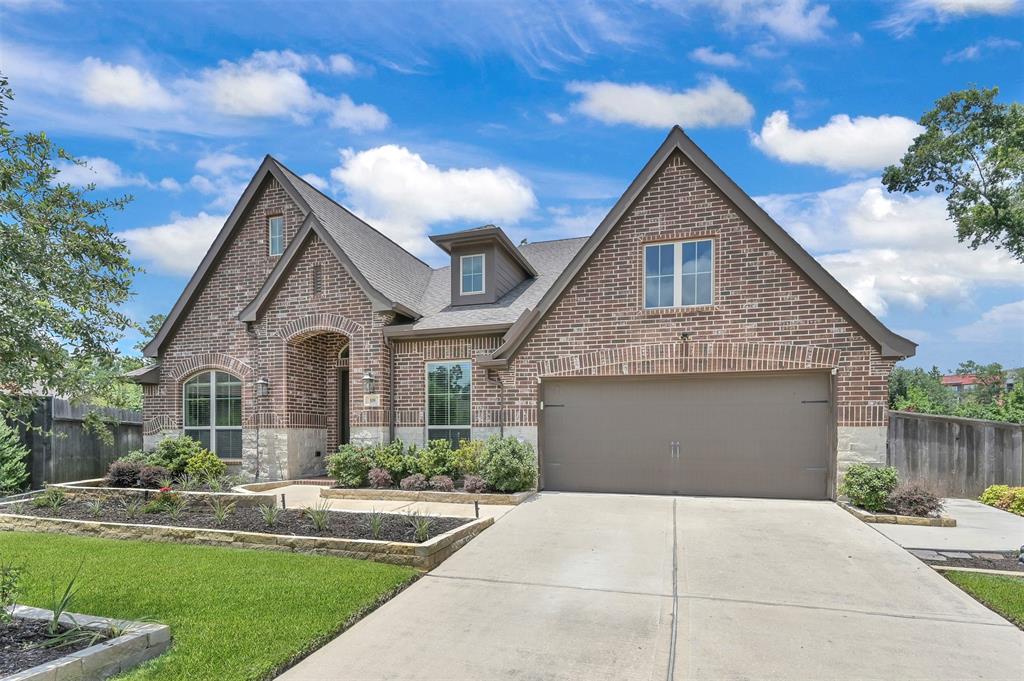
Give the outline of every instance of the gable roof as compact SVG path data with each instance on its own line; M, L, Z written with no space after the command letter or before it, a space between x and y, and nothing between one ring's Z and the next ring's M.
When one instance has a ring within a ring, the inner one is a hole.
M762 232L768 241L773 245L880 348L884 358L901 358L914 356L917 344L891 331L854 297L705 154L678 126L674 126L664 141L551 287L546 291L536 307L526 311L506 334L501 345L485 363L493 367L506 364L574 280L609 234L625 215L673 153L679 152L727 198L741 215Z
M144 348L144 356L157 357L162 346L173 332L207 279L235 229L247 213L250 204L269 176L274 176L306 218L300 230L306 238L308 230L314 229L373 302L376 310L393 309L403 315L414 318L420 317L412 306L420 297L431 275L430 267L357 217L321 193L269 155L264 159L154 338ZM266 291L267 298L290 264L294 250L286 263L281 256L257 298ZM342 243L355 246L344 251ZM293 250L290 243L284 255Z

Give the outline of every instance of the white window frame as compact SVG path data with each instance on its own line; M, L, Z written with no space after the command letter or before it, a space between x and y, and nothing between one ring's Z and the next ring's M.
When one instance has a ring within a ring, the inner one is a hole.
M464 296L471 295L477 295L484 294L486 290L486 258L484 253L477 253L475 254L469 254L460 256L459 265L459 281L460 295ZM464 265L466 260L473 258L480 258L481 286L480 290L476 291L466 291L464 287L465 280L464 271Z
M182 382L182 433L187 435L187 431L200 430L209 430L211 453L217 454L216 430L243 430L242 426L216 426L216 373L224 373L239 381L242 387L242 395L244 400L244 382L241 378L230 372L217 369L210 369L195 373ZM189 382L205 374L210 374L210 421L209 426L187 426L186 386Z
M472 438L473 385L474 382L472 376L473 364L471 359L461 358L426 362L424 366L424 402L425 442L430 442L430 428L454 430L466 429ZM447 424L436 425L430 424L430 397L429 388L431 367L445 364L449 365L456 364L469 364L469 423L464 426Z
M282 215L268 216L268 252L270 256L278 256L282 255L285 249L284 218ZM273 226L275 220L280 222L280 226L279 251L275 252L274 247L274 231Z
M642 295L641 302L643 309L653 310L679 309L714 306L715 296L715 259L716 255L715 240L709 237L696 238L677 241L656 242L643 244L641 248L641 261ZM711 264L710 275L710 298L708 302L702 302L686 305L682 304L683 296L682 286L683 278L683 243L709 242L711 250L710 259ZM647 249L669 245L674 246L673 265L673 304L669 305L647 306L647 281L648 277L646 271Z

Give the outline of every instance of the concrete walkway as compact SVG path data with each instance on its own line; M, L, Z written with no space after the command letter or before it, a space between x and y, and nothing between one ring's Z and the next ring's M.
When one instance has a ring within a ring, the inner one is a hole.
M529 679L615 680L690 679L1015 679L1024 658L1024 633L982 606L893 543L831 503L544 493L515 509L430 574L279 678L287 681Z
M475 517L474 504L455 503L413 502L388 500L328 499L331 510L365 512L374 510L391 513L403 513L418 512L422 514L455 517ZM276 495L285 494L286 505L290 508L305 508L319 503L324 499L319 496L321 487L314 485L289 485L271 490ZM498 518L515 507L507 505L480 505L480 516Z
M1017 551L1024 543L1024 518L968 499L945 499L943 514L951 516L957 520L957 526L952 528L927 527L904 525L874 524L873 528L905 548L965 551Z

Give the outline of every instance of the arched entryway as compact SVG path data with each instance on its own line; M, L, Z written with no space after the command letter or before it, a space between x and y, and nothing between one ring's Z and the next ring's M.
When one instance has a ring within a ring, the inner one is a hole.
M286 345L287 406L289 427L324 431L324 455L335 450L342 443L347 442L350 436L351 390L351 379L349 366L350 338L344 334L332 331L313 331L290 338Z

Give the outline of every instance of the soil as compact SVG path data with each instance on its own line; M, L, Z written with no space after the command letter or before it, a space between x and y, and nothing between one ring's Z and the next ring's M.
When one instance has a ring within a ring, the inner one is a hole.
M236 508L222 523L217 520L208 504L193 503L185 508L175 521L167 512L139 513L131 519L121 503L108 501L98 516L93 514L85 500L68 500L56 512L50 507L36 507L27 502L19 509L13 509L9 506L0 511L39 517L94 521L243 531L267 534L355 539L373 539L417 543L409 516L404 514L381 514L382 520L379 536L373 537L369 528L370 513L330 512L329 527L323 531L316 530L304 511L299 509L283 510L272 528L268 528L258 507ZM430 516L429 539L470 522L468 518L440 517Z
M88 641L56 648L29 648L31 645L47 641L46 630L47 622L15 618L10 624L0 624L0 677L29 669L33 667L62 657L89 647Z
M989 569L995 570L1019 572L1024 573L1024 565L1019 561L1017 552L1007 552L1000 554L1004 557L1000 560L988 559L974 557L969 559L946 557L946 561L925 561L931 564L946 567L955 567Z

